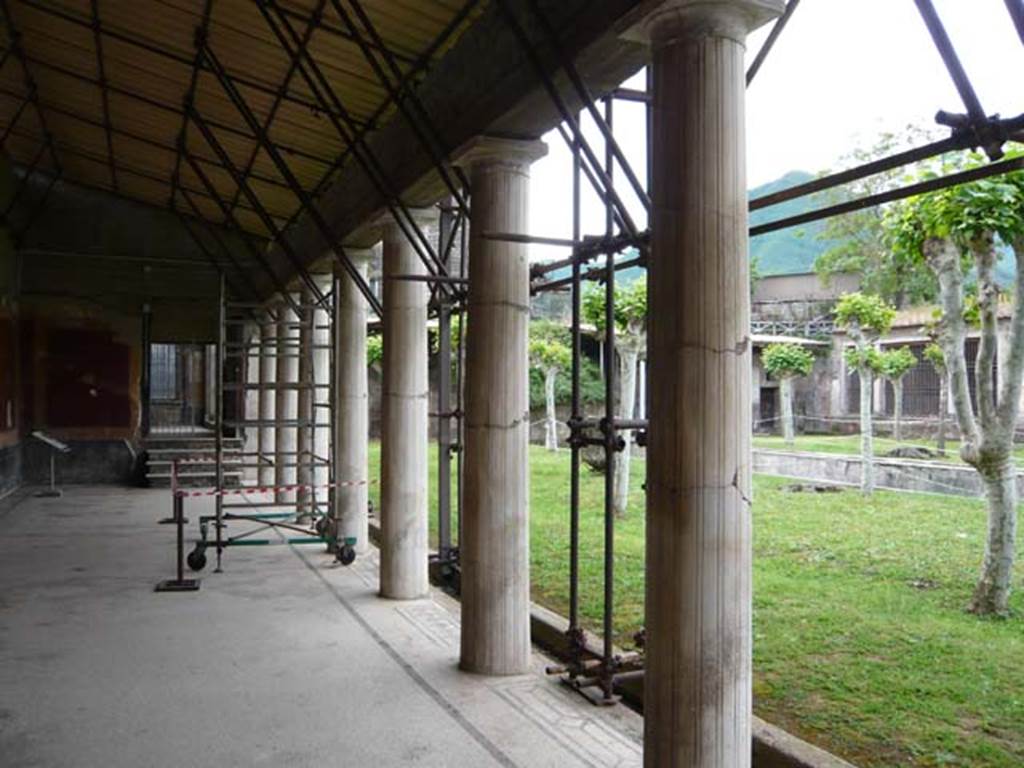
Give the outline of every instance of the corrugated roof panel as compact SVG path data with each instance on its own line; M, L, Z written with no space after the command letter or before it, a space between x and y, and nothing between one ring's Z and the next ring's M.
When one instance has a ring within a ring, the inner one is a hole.
M40 105L44 114L48 115L51 113L91 125L102 125L104 121L102 105L99 91L97 88L94 92L84 91L69 91L65 100L40 100Z
M18 114L18 120L14 125L14 130L31 137L42 137L42 128L38 111L30 104L26 105L19 116L18 111L25 98L17 91L7 92L5 88L0 90L0 124L6 129ZM37 143L40 138L36 138Z
M41 67L31 67L33 78L36 84L40 100L60 105L73 105L74 109L83 111L87 117L97 120L103 120L103 113L100 89L90 83L85 83L69 74Z
M6 152L18 163L27 168L39 154L43 146L41 142L36 135L15 129L8 138L5 147ZM50 173L53 169L52 162L48 151L44 150L36 168Z
M195 30L201 20L203 1L180 3L127 0L100 0L100 18L104 27L114 34L126 36L138 42L138 47L146 46L163 50L191 61L195 54Z
M170 196L170 180L177 161L176 141L185 118L182 112L196 57L196 38L206 0L97 0L114 153L121 194L164 205ZM250 0L215 0L209 25L207 43L248 105L302 187L311 193L347 148L324 107L299 71L287 77L292 61L257 5ZM96 187L112 187L91 0L31 0L11 5L14 24L21 34L29 68L68 179ZM387 91L331 2L317 0L281 0L284 22L272 8L267 12L291 41L288 25L300 37L310 30L307 50L360 131L372 114L382 112L378 125L395 114ZM251 189L280 225L297 210L298 200L213 73L209 60L198 76L194 104L239 172L249 172ZM463 0L362 0L371 22L404 73L421 58L462 6ZM195 125L188 126L186 144L220 195L229 204L238 195L235 182ZM44 128L27 109L8 143L17 162L29 162ZM13 115L26 88L19 66L9 65L0 71L0 115ZM218 223L224 218L186 162L180 164L181 185L192 190L204 216ZM265 228L243 195L236 210L241 226L266 235ZM364 34L363 24L353 12L351 21ZM378 63L390 73L390 65L380 57ZM323 16L314 19L314 10L323 6ZM180 195L177 207L190 212ZM277 100L272 121L267 119Z
M66 151L62 152L58 149L65 177L73 181L79 181L91 186L107 189L112 189L107 166L104 160L85 155L74 151Z
M123 161L145 168L169 180L172 173L176 156L176 152L172 149L159 148L150 143L146 143L121 134L115 134L112 140L115 153L115 160L119 163Z
M252 211L242 209L235 211L234 216L240 227L247 231L257 233L264 237L271 237L271 232L263 224L260 218ZM284 225L285 221L276 221L278 228Z
M92 49L94 45L93 31L87 26L78 24L46 11L44 6L7 2L14 26L24 37L23 43L26 50L30 51L34 50L30 41L32 35L44 35L57 42L83 49ZM84 12L71 8L67 9L72 16L88 20L91 14L87 3ZM59 11L67 3L51 3ZM89 70L89 74L95 74L95 68Z
M244 168L252 151L253 143L245 139L214 127L208 126L210 133L228 157L235 168L240 170ZM206 140L204 135L193 121L189 125L186 137L186 147L203 147L205 155L219 159L219 153Z
M314 114L289 104L282 104L268 132L274 140L289 143L319 157L332 157L345 146L343 141L329 117L322 113Z
M103 128L92 125L62 114L47 112L46 117L46 123L52 133L59 138L73 146L88 150L103 157L107 156L106 145L106 134Z
M75 72L94 81L99 81L98 64L93 48L63 42L59 37L46 33L41 33L31 30L24 33L23 42L27 50L32 50L50 66Z
M116 79L125 85L130 86L133 80L156 80L177 92L177 98L171 103L180 106L182 96L191 76L192 67L188 64L132 45L124 41L112 38L104 38L104 62L108 77L113 80L115 73L120 77Z
M125 194L159 206L166 206L168 199L169 191L166 184L129 173L119 173L118 180L120 190Z
M128 132L146 136L159 143L174 146L180 129L180 118L172 112L155 107L116 93L110 93L108 98L112 125Z

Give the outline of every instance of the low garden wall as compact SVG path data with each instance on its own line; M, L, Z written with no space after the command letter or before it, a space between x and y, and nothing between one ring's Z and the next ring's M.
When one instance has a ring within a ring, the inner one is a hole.
M977 498L983 496L984 490L977 472L970 466L948 462L927 461L899 458L875 457L876 487L894 490L936 493ZM814 481L858 486L861 479L861 457L852 455L803 452L766 449L753 449L753 472L784 476ZM1018 473L1018 489L1024 493L1024 478Z

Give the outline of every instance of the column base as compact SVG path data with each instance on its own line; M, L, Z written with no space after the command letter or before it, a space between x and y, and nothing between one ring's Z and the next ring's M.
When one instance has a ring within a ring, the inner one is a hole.
M498 666L482 664L478 664L464 660L460 660L458 667L459 670L466 673L490 677L510 677L528 674L531 671L529 663L522 665Z
M383 599L394 601L412 601L425 599L430 596L429 588L427 591L420 594L411 594L395 593L393 594L381 589L377 596Z

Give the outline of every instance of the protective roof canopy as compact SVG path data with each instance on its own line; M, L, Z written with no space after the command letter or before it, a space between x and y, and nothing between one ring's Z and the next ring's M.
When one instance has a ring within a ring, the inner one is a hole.
M316 199L348 158L339 125L357 137L386 122L394 109L395 83L416 84L473 21L475 3L453 0L1 0L5 52L0 70L0 134L6 135L5 149L16 163L84 185L231 226L268 238L300 213L300 193ZM379 70L388 72L390 88L382 83ZM252 113L247 117L236 101L240 98ZM270 147L259 144L263 133Z

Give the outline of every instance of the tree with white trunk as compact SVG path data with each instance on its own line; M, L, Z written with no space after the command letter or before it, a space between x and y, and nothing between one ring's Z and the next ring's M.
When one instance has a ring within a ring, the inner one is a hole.
M879 353L878 360L878 371L881 377L890 383L893 389L894 405L894 416L893 437L898 443L902 438L903 391L903 379L917 364L917 358L908 347L904 346L899 348L885 350Z
M896 310L878 296L857 292L841 295L834 311L838 327L846 331L854 345L846 350L846 363L857 371L860 385L860 421L861 443L861 491L866 495L872 494L875 486L872 416L873 381L879 365L878 339L890 330Z
M628 285L616 288L614 297L615 349L618 363L617 392L614 394L616 420L632 420L635 415L636 383L639 358L646 354L647 284L643 279ZM613 505L616 516L625 516L628 505L632 435L632 431L624 431L625 445L615 464L614 495ZM586 291L582 298L582 311L584 320L597 328L599 338L603 338L605 331L605 292L602 288Z
M556 377L570 368L572 361L571 350L566 341L567 332L565 328L549 321L534 321L530 327L529 354L531 367L539 370L544 376L545 406L546 410L545 429L545 448L550 451L558 451L558 446L556 402Z
M1024 315L1019 304L1024 292L1024 173L1015 172L911 198L891 211L887 219L895 250L923 260L938 277L941 315L937 326L939 343L949 375L951 396L960 433L960 457L980 474L985 487L988 507L988 527L980 574L968 610L981 615L1007 615L1016 550L1017 492L1013 439L1019 413L1024 362ZM996 279L997 241L1009 246L1015 255L1016 271L1007 355L1000 359L999 386L995 375L1000 289ZM974 372L976 403L972 403L965 352L966 329L976 311L980 337ZM975 301L968 294L970 283L974 283Z
M782 426L784 441L787 446L793 446L795 431L793 412L793 396L792 385L795 378L807 376L813 368L814 358L810 352L797 344L789 343L773 343L766 346L761 355L762 364L769 375L779 381L780 389L782 417Z

